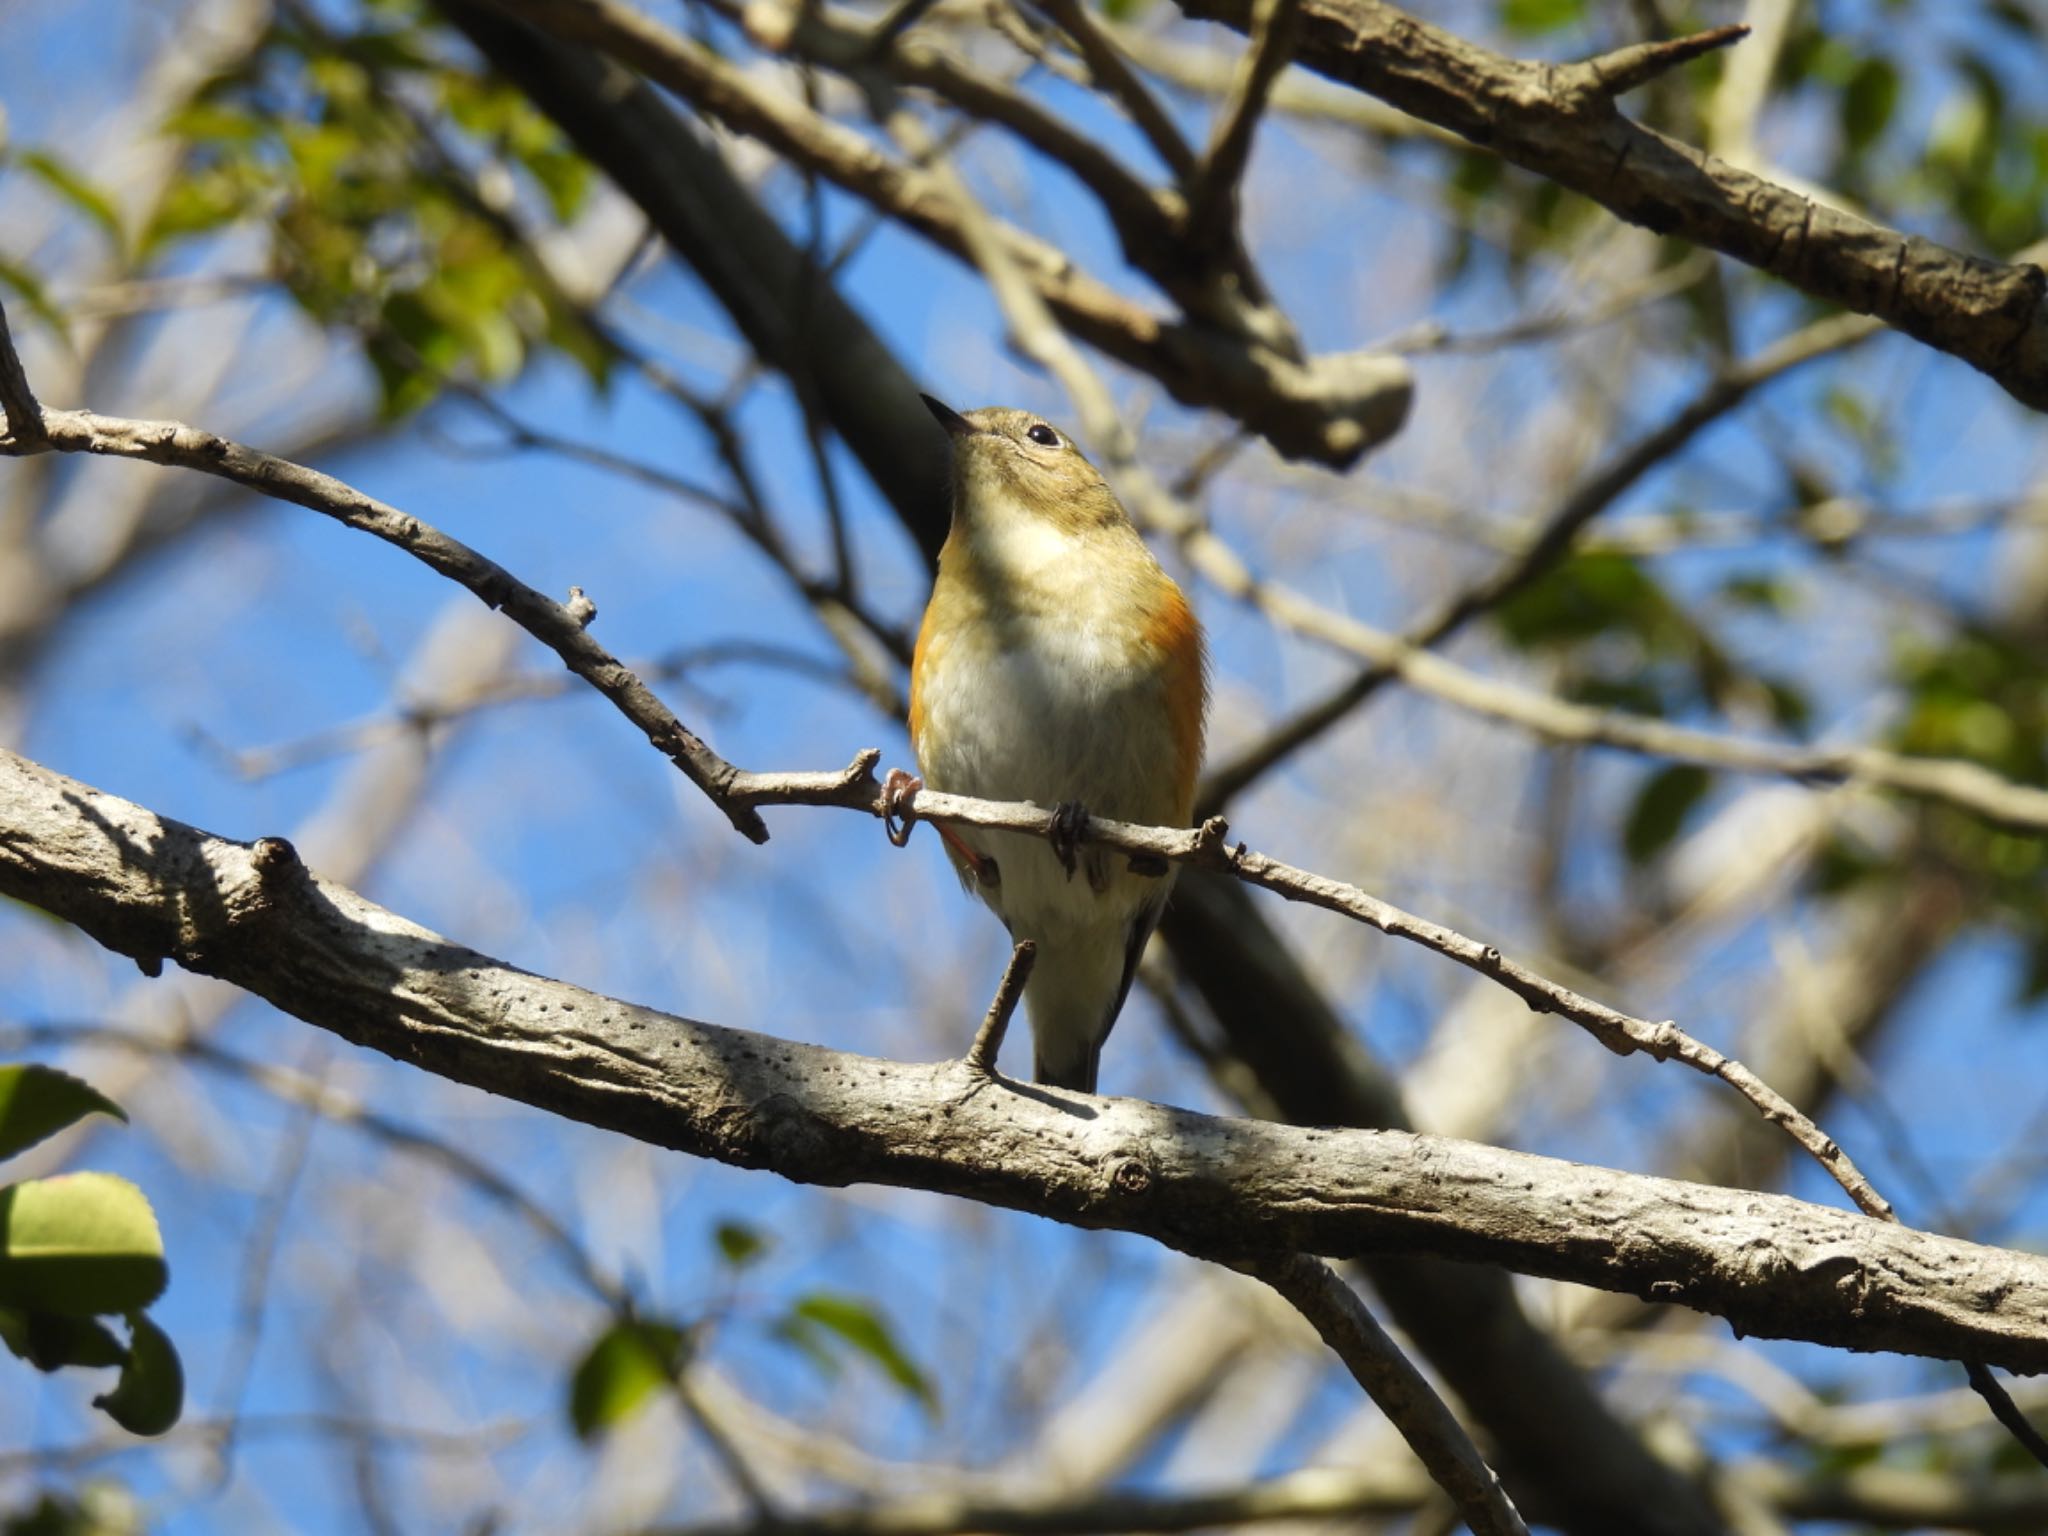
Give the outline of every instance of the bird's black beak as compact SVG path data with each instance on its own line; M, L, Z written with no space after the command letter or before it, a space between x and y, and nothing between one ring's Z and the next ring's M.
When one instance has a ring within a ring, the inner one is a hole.
M929 395L920 394L920 398L932 415L950 436L957 438L975 434L978 429L962 415Z

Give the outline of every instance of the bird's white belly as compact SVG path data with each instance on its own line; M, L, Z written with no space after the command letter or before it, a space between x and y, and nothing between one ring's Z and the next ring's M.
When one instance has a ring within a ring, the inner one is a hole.
M1048 807L1077 800L1093 814L1150 824L1174 817L1174 743L1162 684L1155 672L1131 664L1127 647L1107 640L1100 629L1078 616L1068 623L1041 619L1009 628L1008 645L996 642L996 629L958 638L925 681L918 755L925 780L933 789L996 800L1024 800ZM998 861L1000 888L981 893L1020 937L1054 938L1064 929L1127 915L1159 888L1156 881L1124 874L1122 856L1111 855L1115 876L1104 893L1092 893L1085 874L1071 879L1042 839L961 827L963 841Z

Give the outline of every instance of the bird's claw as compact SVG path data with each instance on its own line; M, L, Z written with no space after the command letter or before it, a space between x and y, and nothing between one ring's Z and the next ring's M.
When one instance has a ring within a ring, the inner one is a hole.
M1052 849L1071 881L1077 869L1077 852L1086 831L1089 815L1084 805L1077 801L1066 801L1058 804L1053 810L1048 839Z
M914 804L916 797L924 787L922 779L900 768L892 768L886 776L881 791L885 832L891 844L899 848L906 846L916 822Z

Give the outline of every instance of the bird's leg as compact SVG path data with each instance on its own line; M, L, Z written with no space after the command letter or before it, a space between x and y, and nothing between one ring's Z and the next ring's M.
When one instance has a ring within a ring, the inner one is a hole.
M1077 801L1064 801L1054 806L1048 841L1071 881L1077 869L1077 853L1086 830L1089 814L1084 805Z
M1168 861L1159 855L1144 853L1130 855L1127 867L1132 874L1149 878L1163 877L1168 871L1169 867Z
M906 846L916 821L914 800L924 787L922 779L900 768L892 768L886 776L881 791L885 832L891 844L899 848Z

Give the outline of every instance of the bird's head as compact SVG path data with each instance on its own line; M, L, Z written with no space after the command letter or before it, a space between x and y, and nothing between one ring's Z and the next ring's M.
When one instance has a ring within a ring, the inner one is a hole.
M951 439L954 518L987 531L1012 520L1038 520L1073 535L1128 524L1127 516L1105 480L1063 431L1027 411L993 406L960 414L929 396L920 397Z

